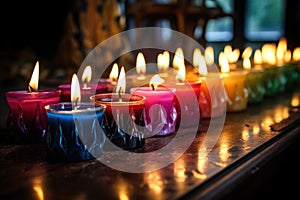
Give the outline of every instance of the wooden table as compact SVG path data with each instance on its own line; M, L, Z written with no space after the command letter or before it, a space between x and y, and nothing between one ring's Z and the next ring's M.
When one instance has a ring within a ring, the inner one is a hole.
M206 131L209 124L208 120L201 121L199 129L193 142L179 159L165 167L156 171L141 173L129 173L115 170L96 160L72 163L46 163L46 144L15 144L5 140L1 140L0 151L0 199L119 199L123 200L128 199L224 199L250 199L261 194L256 192L269 191L269 186L276 187L271 190L274 195L280 192L276 188L292 188L292 184L288 182L283 182L277 187L273 185L265 185L271 181L291 175L297 176L296 170L297 150L297 145L300 141L300 129L299 124L300 114L297 109L292 109L290 105L292 97L297 94L297 90L279 94L275 97L266 98L261 104L248 105L247 111L236 113L227 113L223 130L212 150L203 158L200 150L206 135ZM173 136L146 139L146 146L138 152L154 149L170 140ZM1 127L1 135L5 138L9 131L5 127ZM1 109L7 112L5 101L2 100ZM119 152L112 152L110 156L114 157ZM164 159L164 156L157 155L159 159Z

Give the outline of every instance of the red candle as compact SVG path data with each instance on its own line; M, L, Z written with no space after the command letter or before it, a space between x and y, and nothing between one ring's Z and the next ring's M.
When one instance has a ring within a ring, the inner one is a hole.
M147 129L147 137L156 136L163 136L171 134L175 132L177 119L178 116L175 109L174 105L175 89L170 88L158 87L156 86L159 84L157 81L161 82L162 79L157 75L154 75L150 81L150 87L137 87L130 90L131 94L144 96L146 97L145 106L145 125Z
M45 134L47 130L48 122L47 113L46 115L45 106L49 104L57 103L59 102L60 92L59 90L44 90L38 91L39 63L37 62L34 69L31 80L29 84L29 91L12 91L6 92L6 97L9 107L9 111L8 122L9 128L13 129L15 133L19 135L23 141L30 143L42 142Z

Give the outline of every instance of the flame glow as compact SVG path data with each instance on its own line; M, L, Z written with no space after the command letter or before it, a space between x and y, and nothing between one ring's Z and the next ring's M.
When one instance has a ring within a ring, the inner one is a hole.
M254 64L261 65L263 62L262 57L262 53L260 49L257 49L254 54Z
M225 73L230 72L230 69L228 61L226 55L225 56L224 52L220 52L219 57L219 64L221 68L221 72Z
M276 63L276 45L274 44L269 44L267 43L262 46L262 55L263 63L269 64L271 65L275 65Z
M252 48L248 46L248 47L245 48L242 54L242 58L247 58L245 57L250 58L252 53Z
M29 90L37 91L38 90L39 74L39 62L37 61L31 77L29 84Z
M146 72L146 64L144 56L140 51L137 56L136 64L136 68L137 74L145 74Z
M126 87L126 82L125 71L124 66L122 66L120 72L118 81L116 91L119 93L125 93Z
M176 80L180 81L181 82L185 81L186 75L186 69L184 64L181 64L179 67L179 68L178 72L176 76Z
M157 63L159 71L163 71L168 69L169 67L170 58L169 53L168 51L164 51L164 52L159 54L157 58Z
M296 62L300 61L300 47L296 47L293 51L292 59L295 63Z
M199 72L202 76L206 76L208 73L207 67L204 56L201 55L199 59L199 64L198 68Z
M193 54L193 65L194 67L198 67L200 64L200 62L201 52L199 48L195 48Z
M150 79L149 84L150 87L153 87L154 91L157 87L157 86L163 83L164 83L165 80L161 78L157 73L156 75L155 75Z
M209 46L207 47L206 47L204 55L205 56L205 60L208 65L212 65L214 62L214 51L213 47Z
M81 101L81 96L80 87L77 75L75 74L73 74L71 84L71 102L76 105L78 103Z
M183 50L181 48L177 48L175 52L174 58L173 61L173 67L175 70L179 70L182 65L184 65L184 57Z
M250 59L251 58L247 57L243 59L243 68L246 69L251 69L251 64Z
M82 77L82 82L86 83L90 83L92 75L92 71L91 66L86 66L86 67L83 72Z
M119 64L115 63L114 64L111 71L109 75L109 79L113 81L117 81L118 77L118 73L119 73L118 69L118 65Z

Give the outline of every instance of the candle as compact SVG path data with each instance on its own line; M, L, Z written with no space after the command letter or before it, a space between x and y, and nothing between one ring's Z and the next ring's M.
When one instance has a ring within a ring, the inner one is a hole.
M12 91L6 92L6 99L8 103L9 108L8 123L8 127L13 131L17 138L20 138L23 142L30 143L38 143L43 141L48 125L48 121L44 106L51 103L58 103L60 95L60 90L38 90L39 68L39 63L37 61L30 81L28 87L29 91Z
M145 125L147 130L146 137L157 136L162 136L169 135L175 132L176 127L176 123L178 115L177 114L174 105L175 89L169 88L159 87L157 86L165 81L157 74L151 78L149 83L149 87L141 87L131 88L130 92L134 95L140 95L146 97L145 106L145 115L144 117L145 121Z
M126 85L125 72L124 67L122 67L120 73L117 85L116 93L110 93L98 94L91 96L91 101L94 102L106 105L104 120L102 126L106 133L107 137L112 144L120 148L125 149L133 149L142 147L145 143L145 123L144 119L145 97L137 95L132 95L125 93Z
M222 84L222 80L219 73L209 72L208 71L206 63L207 63L212 66L211 59L212 58L206 57L205 57L201 55L199 58L198 67L198 71L200 75L200 79L201 83L199 99L200 111L200 115L201 119L205 119L219 117L225 114L226 113L226 109L225 92Z
M260 68L252 68L251 66L251 62L249 58L250 57L245 57L243 61L243 67L248 73L246 77L245 84L246 89L247 87L248 95L248 103L258 103L262 102L264 97L265 91L264 84L263 86L264 69Z
M225 88L226 94L226 102L227 106L226 108L227 112L236 112L246 110L248 101L248 92L245 86L245 83L247 72L242 70L240 71L230 71L229 63L228 62L226 57L222 51L219 55L219 63L222 71L221 76Z
M176 82L169 81L164 84L167 87L174 88L176 89L175 94L176 94L175 99L175 107L177 112L179 116L177 122L177 126L188 127L193 127L197 126L198 127L200 120L200 111L198 99L199 99L201 82L199 81L191 82L193 81L187 81L186 78L186 71L184 63L181 61L178 62L182 64L180 64L179 67L178 72L176 76ZM184 59L182 56L180 59Z
M83 102L89 102L90 100L90 96L100 93L104 93L108 92L108 86L104 84L98 83L99 84L94 83L90 83L90 82L92 78L92 71L90 66L87 66L84 70L82 74L82 83L80 88L81 92L81 98ZM71 85L69 84L62 84L57 87L58 90L61 90L60 102L70 102L71 100Z
M88 102L85 103L81 103L81 98L79 82L75 73L72 78L71 89L71 102L66 102L46 105L45 108L48 116L49 122L47 137L47 160L50 162L59 162L80 161L92 159L99 157L102 153L104 143L106 139L105 134L100 125L102 121L105 109L105 105L96 104Z

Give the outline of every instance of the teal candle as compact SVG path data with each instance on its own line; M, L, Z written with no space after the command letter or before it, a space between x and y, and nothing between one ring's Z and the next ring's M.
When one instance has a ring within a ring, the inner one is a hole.
M104 143L106 139L105 134L101 127L102 120L106 106L90 103L79 103L75 106L70 103L58 103L45 106L49 121L47 136L47 160L50 162L60 162L79 161L93 159L101 155Z
M263 80L264 76L264 70L262 69L250 69L247 74L245 82L245 86L248 91L248 103L258 103L262 102L266 91L265 89Z

